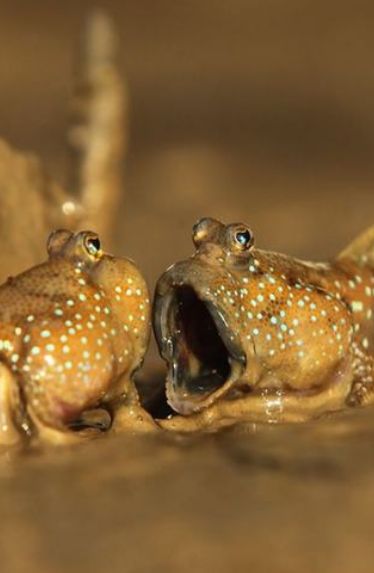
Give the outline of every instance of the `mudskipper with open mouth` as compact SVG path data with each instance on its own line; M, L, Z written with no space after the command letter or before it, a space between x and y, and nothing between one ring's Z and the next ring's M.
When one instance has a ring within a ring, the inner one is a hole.
M255 248L253 233L242 223L226 225L212 218L203 218L194 227L192 236L197 251L187 260L173 264L157 282L154 305L154 329L161 354L167 363L166 395L169 404L179 415L159 422L163 427L184 431L205 427L217 427L242 420L274 422L301 421L349 406L374 402L374 323L373 318L374 296L374 226L356 240L331 263L312 263Z

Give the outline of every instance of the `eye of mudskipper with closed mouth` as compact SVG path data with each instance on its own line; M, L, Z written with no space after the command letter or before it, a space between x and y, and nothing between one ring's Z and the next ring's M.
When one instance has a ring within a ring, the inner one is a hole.
M200 410L212 403L221 395L240 377L246 362L246 358L238 338L230 328L224 314L215 303L199 296L195 289L187 284L169 287L164 295L156 294L154 309L154 324L156 337L160 351L168 365L167 387L166 391L169 404L179 414L189 414Z

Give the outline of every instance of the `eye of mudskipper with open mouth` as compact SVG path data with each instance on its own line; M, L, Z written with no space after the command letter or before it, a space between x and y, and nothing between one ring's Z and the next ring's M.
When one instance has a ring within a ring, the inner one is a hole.
M189 414L199 411L208 406L227 391L240 376L246 364L246 357L238 337L230 327L227 317L215 302L202 295L191 285L167 280L167 272L159 283L156 292L154 306L154 329L160 352L168 366L166 393L169 405L180 414Z

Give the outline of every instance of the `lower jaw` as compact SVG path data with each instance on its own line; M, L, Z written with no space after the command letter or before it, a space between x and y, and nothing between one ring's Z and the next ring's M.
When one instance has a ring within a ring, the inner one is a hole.
M176 389L175 389L169 380L166 387L166 396L169 406L178 414L186 416L199 412L203 410L216 401L215 395L213 394L202 396L199 395L187 390L182 386Z
M244 385L238 384L239 373L235 372L219 387L211 393L208 392L200 394L189 389L182 385L175 388L169 374L167 378L166 389L166 398L169 405L176 413L183 416L187 416L195 414L205 410L220 400L226 400L230 401L248 394L251 390L248 385ZM240 370L239 365L236 369Z

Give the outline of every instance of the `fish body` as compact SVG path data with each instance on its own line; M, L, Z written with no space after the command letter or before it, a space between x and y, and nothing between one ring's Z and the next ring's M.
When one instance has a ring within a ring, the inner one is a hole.
M368 231L331 263L313 263L255 248L252 230L240 223L226 226L213 219L203 219L195 225L193 235L196 251L190 259L175 264L166 271L157 284L154 307L154 327L160 350L168 365L166 388L169 403L177 413L193 417L197 424L206 425L218 420L251 419L269 421L303 420L351 404L361 404L374 400L373 357L374 333L374 228ZM184 424L173 419L169 425Z
M147 347L150 325L149 296L145 282L135 265L128 259L114 257L103 252L97 234L88 231L75 234L68 231L57 231L51 235L48 244L49 257L46 262L7 280L0 288L0 389L4 393L0 404L0 414L4 419L3 428L12 425L7 416L18 421L18 429L23 425L62 432L87 409L99 406L108 407L129 390L131 376L141 363Z

